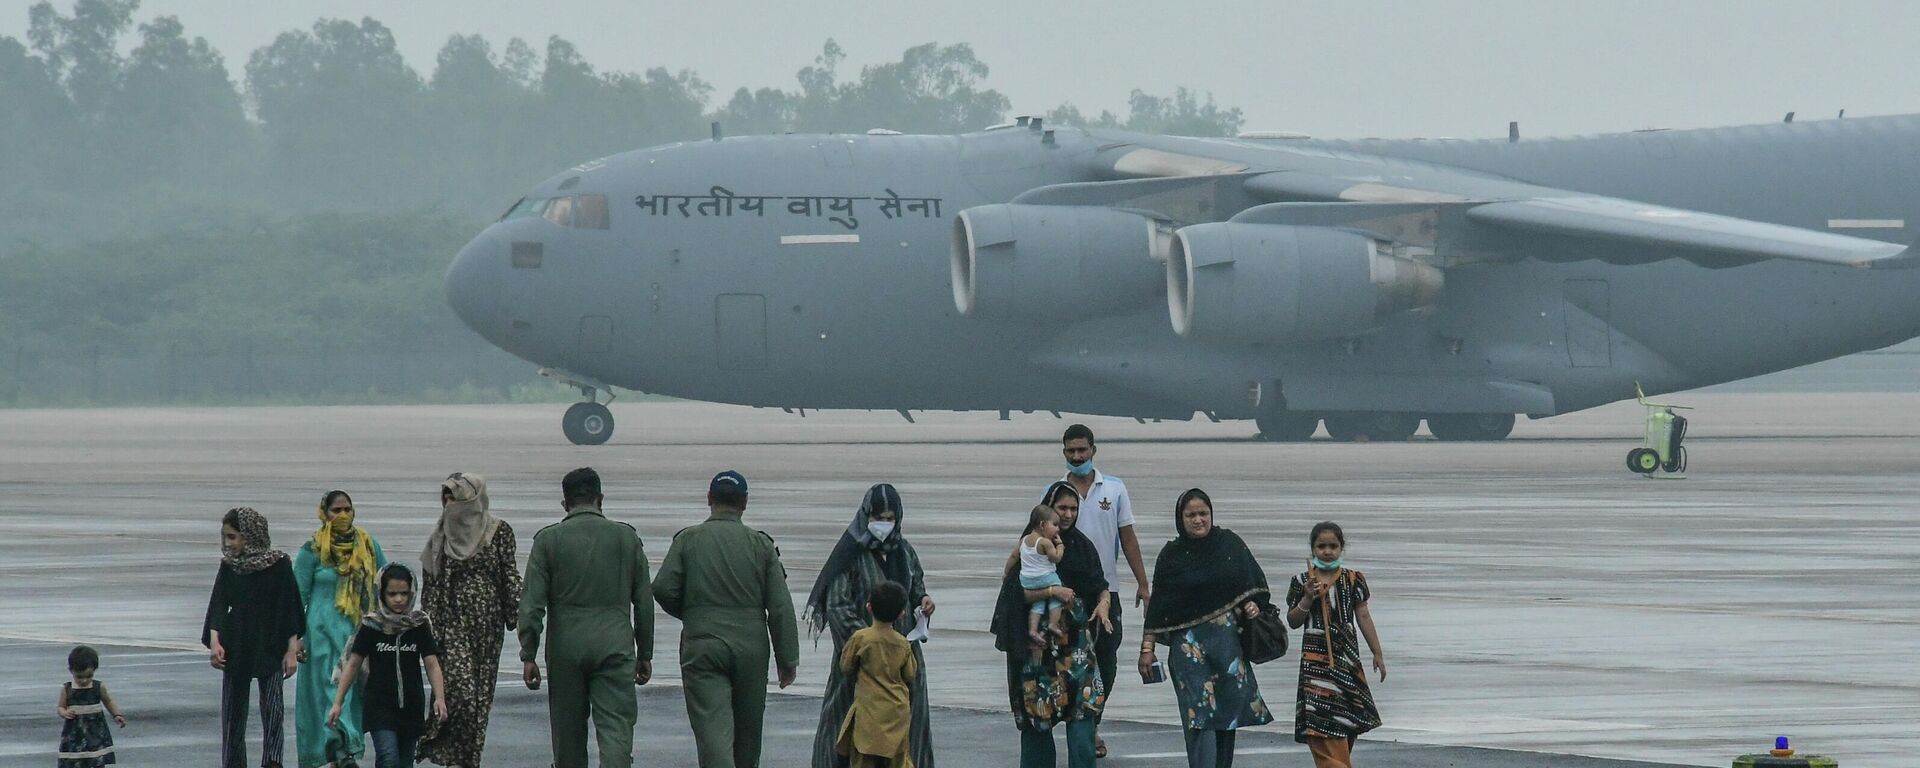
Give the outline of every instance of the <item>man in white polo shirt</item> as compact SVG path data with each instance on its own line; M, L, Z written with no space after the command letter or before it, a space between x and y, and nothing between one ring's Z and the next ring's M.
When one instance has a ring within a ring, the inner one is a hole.
M1117 670L1116 655L1122 640L1121 601L1118 591L1117 568L1118 555L1124 553L1137 586L1134 605L1141 606L1149 599L1150 583L1133 525L1130 500L1125 485L1120 478L1103 474L1093 467L1097 449L1092 431L1083 424L1073 424L1064 431L1062 449L1068 468L1065 480L1079 492L1082 500L1076 528L1093 543L1099 555L1111 590L1110 619L1114 628L1113 633L1099 633L1095 643L1097 665L1106 691L1111 695ZM1107 751L1103 739L1096 739L1096 755L1104 757Z

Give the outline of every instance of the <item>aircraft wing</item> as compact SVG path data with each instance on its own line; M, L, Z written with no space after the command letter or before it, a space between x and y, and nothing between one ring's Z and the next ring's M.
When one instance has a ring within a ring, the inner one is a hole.
M1470 207L1464 215L1473 225L1573 238L1595 247L1636 246L1652 254L1676 255L1676 251L1703 258L1720 257L1738 262L1762 259L1783 259L1859 268L1902 268L1920 265L1920 255L1908 246L1799 228L1602 197L1569 197L1491 202Z
M1426 234L1410 244L1435 248L1444 263L1531 258L1554 261L1598 260L1635 265L1680 257L1716 269L1774 258L1834 266L1882 269L1920 267L1920 247L1544 187L1448 166L1406 163L1349 152L1329 153L1138 135L1109 145L1101 156L1102 170L1117 181L1062 185L1031 192L1022 197L1041 204L1125 205L1167 213L1166 218L1191 222L1228 218L1276 223L1339 226L1397 241L1403 238L1360 221L1388 213L1398 218L1401 233L1424 218ZM1199 205L1172 204L1183 188Z

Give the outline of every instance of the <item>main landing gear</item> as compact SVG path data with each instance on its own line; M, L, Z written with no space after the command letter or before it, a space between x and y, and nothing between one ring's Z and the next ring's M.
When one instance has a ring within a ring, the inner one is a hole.
M1404 442L1414 435L1420 425L1420 416L1413 414L1394 412L1343 412L1329 414L1324 418L1328 433L1334 440L1342 442Z
M1419 428L1422 418L1419 414L1403 412L1340 412L1321 414L1280 410L1256 416L1255 422L1260 431L1259 439L1272 442L1304 442L1310 440L1323 420L1330 438L1339 442L1404 442L1411 438ZM1437 440L1448 442L1499 441L1509 437L1515 423L1514 414L1431 414L1424 417L1429 430Z
M1260 431L1260 439L1272 442L1304 442L1310 440L1319 427L1320 417L1315 414L1306 414L1289 411L1276 411L1256 417L1255 422Z
M1515 414L1429 414L1426 419L1428 429L1437 440L1471 442L1503 440L1509 436L1515 424Z
M539 374L577 388L587 400L571 405L563 416L562 423L563 433L573 445L598 445L606 443L614 431L614 419L607 405L600 402L599 394L606 393L606 403L611 403L615 396L609 387L565 372L542 368Z

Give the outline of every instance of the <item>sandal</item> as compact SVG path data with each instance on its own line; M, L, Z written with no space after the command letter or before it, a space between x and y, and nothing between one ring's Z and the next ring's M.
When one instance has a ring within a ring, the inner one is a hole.
M1102 759L1108 757L1108 748L1103 738L1096 736L1095 755L1096 759Z

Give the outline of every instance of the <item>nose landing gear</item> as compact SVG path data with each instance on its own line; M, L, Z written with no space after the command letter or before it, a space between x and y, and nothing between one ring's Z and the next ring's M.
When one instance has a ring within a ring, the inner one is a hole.
M604 405L597 402L581 402L571 405L563 417L563 431L570 442L576 445L599 445L605 443L613 433L614 421L609 409Z
M609 408L599 400L599 393L607 394L606 403L611 403L615 396L610 387L567 372L543 367L539 374L579 389L587 401L576 403L569 407L563 416L562 423L563 433L573 445L598 445L606 443L613 433L614 420Z

